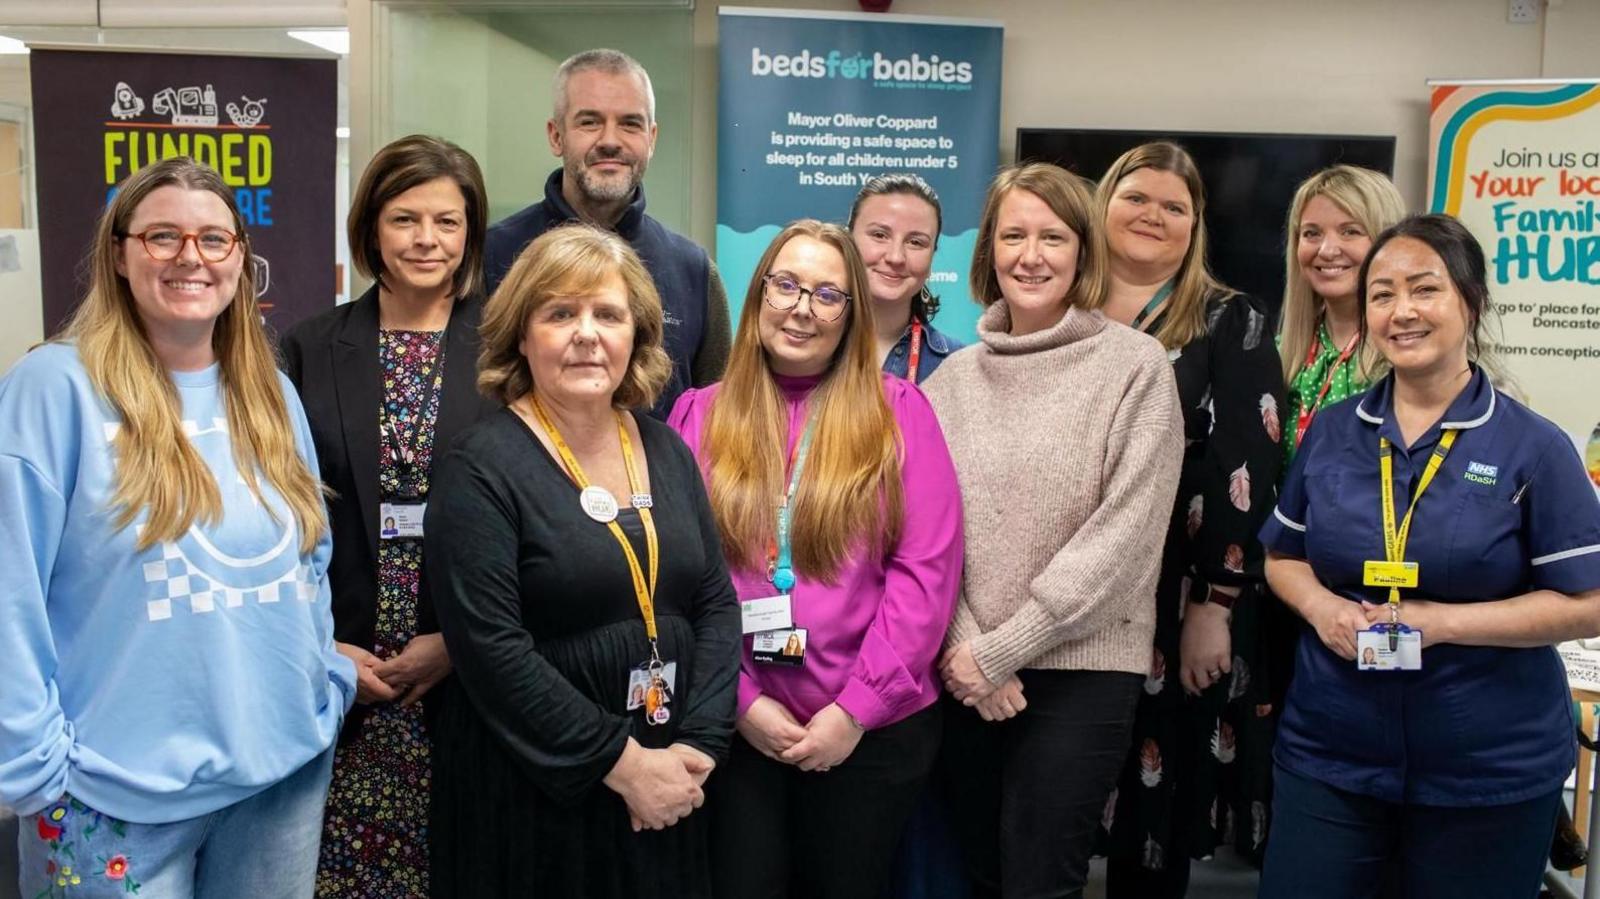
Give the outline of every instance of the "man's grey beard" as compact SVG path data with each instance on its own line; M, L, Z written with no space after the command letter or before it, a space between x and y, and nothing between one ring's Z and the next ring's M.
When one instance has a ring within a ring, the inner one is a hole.
M630 198L642 180L643 174L643 167L636 163L631 167L631 177L620 183L588 172L574 171L577 167L569 164L566 172L579 187L585 197L594 202L607 203L615 202Z

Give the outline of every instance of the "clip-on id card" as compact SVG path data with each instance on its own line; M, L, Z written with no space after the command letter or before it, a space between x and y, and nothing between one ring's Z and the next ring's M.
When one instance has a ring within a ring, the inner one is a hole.
M1358 671L1416 671L1422 668L1422 631L1403 625L1378 624L1371 628L1358 632L1357 661ZM1391 648L1391 637L1396 637L1393 650Z
M763 632L753 635L752 658L757 663L796 667L803 665L806 651L807 639L807 630L803 628L788 628Z

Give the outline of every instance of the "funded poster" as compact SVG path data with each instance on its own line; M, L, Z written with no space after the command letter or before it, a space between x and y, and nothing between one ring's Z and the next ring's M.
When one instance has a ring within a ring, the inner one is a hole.
M279 332L304 317L332 305L335 293L336 62L330 59L262 58L172 53L40 49L30 54L46 333L55 333L84 295L87 273L81 266L99 215L122 181L143 166L174 156L189 156L216 169L233 193L255 250L257 287L268 324Z
M1591 478L1600 487L1600 406L1593 387L1600 383L1600 159L1600 82L1433 83L1431 117L1430 210L1455 215L1477 236L1486 253L1491 293L1501 313L1497 352L1534 409L1566 429L1585 456Z
M720 75L719 79L717 263L728 288L736 320L755 266L769 242L790 220L811 217L844 224L856 193L869 178L889 172L912 172L929 181L941 198L943 225L928 287L942 301L937 327L970 342L979 310L971 301L966 283L985 190L998 165L1002 27L997 23L976 20L722 7L719 11Z

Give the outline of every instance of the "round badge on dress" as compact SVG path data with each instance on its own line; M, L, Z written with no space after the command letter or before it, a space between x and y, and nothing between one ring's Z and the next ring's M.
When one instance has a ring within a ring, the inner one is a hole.
M580 503L586 515L597 522L608 523L616 519L618 514L618 504L616 498L606 489L598 485L590 485L582 490L580 494Z

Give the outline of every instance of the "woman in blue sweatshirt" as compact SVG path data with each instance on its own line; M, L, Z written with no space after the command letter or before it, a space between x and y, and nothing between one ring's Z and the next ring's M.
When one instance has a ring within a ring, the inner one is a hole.
M251 249L231 192L216 172L187 159L170 159L131 175L102 216L90 247L90 290L60 338L29 353L0 382L0 740L0 801L25 817L19 842L21 885L26 896L309 896L334 740L355 690L353 664L334 651L326 568L331 549L311 441L299 401L276 371L255 295Z

